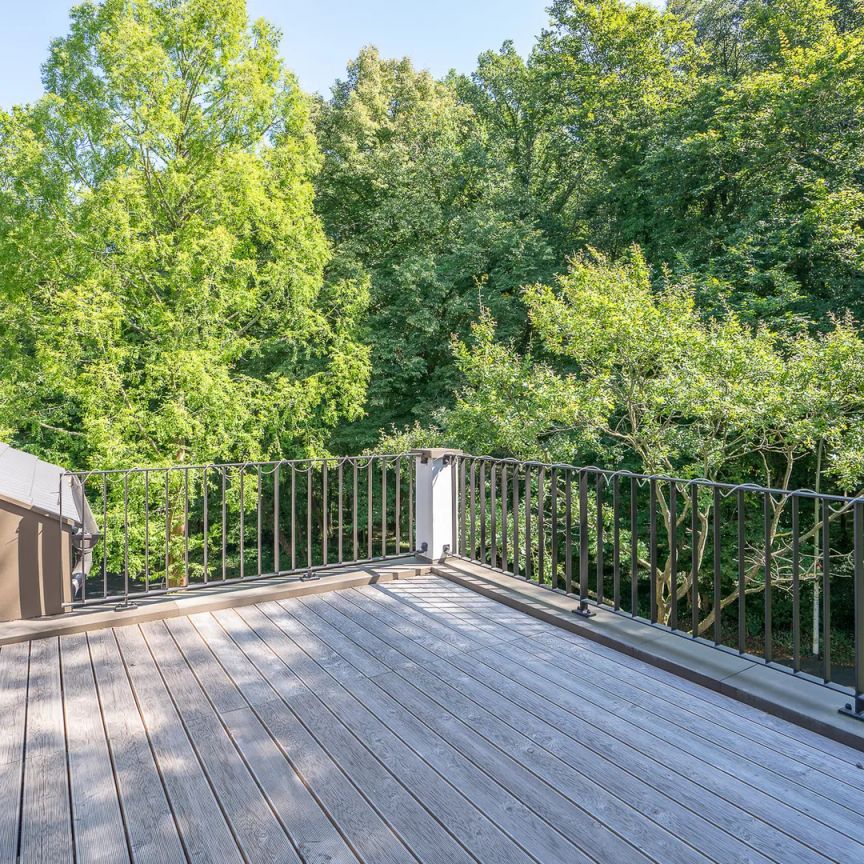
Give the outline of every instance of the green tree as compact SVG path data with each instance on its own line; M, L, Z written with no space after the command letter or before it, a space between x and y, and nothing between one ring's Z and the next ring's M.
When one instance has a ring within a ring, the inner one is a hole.
M459 100L454 81L436 82L428 73L416 71L408 60L384 60L370 47L349 65L347 78L334 86L332 98L318 107L317 128L325 163L318 182L318 206L336 253L330 271L336 279L369 274L371 300L366 329L373 365L366 420L341 432L341 447L354 450L372 444L383 426L409 423L449 403L457 377L449 344L450 333L466 334L482 303L491 307L508 335L525 332L525 317L517 298L518 286L551 273L554 257L540 230L515 202L506 166L488 144L471 106Z
M69 35L53 43L43 73L46 96L0 117L0 376L5 388L0 417L4 434L72 467L165 463L321 452L337 422L360 415L368 373L368 355L354 334L367 297L363 280L323 281L329 248L313 206L313 176L320 162L306 99L277 54L279 33L263 20L249 25L244 0L106 0L75 7Z

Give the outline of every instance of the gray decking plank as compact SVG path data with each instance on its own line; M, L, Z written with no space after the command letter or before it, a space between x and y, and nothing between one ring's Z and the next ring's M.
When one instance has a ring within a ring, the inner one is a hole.
M596 682L582 681L575 670L572 675L560 668L560 658L551 650L542 662L529 659L526 653L508 643L502 643L494 649L481 649L472 653L492 667L499 667L502 655L512 661L511 665L502 667L510 678L546 697L568 710L590 704L610 715L622 714L630 725L639 728L673 748L678 757L691 757L703 766L727 772L729 786L739 789L746 797L750 792L740 787L746 782L757 795L775 799L780 817L787 816L790 826L795 822L786 807L793 808L814 822L798 826L798 830L817 832L817 825L825 826L851 839L859 835L862 821L858 815L816 794L811 794L773 772L763 768L746 755L740 756L718 747L710 739L693 734L685 723L676 728L632 701L625 705L602 689L603 681L599 677ZM544 686L545 675L554 678L555 686ZM454 626L467 630L470 625L460 625L454 622ZM391 592L379 592L377 596L391 596ZM742 744L746 750L748 741L743 738ZM573 691L572 698L567 699L566 694ZM826 842L830 841L832 835L826 835ZM864 855L864 846L860 846L860 853ZM406 615L404 607L398 611Z
M141 629L154 657L191 742L207 775L216 797L244 855L253 861L301 862L298 855L201 688L185 659L161 621L142 624Z
M611 665L605 665L599 658L588 666L574 664L568 667L568 684L571 680L570 675L595 687L599 687L616 699L622 699L647 711L661 723L668 724L669 732L674 727L680 728L695 740L700 739L709 743L713 753L720 749L755 766L760 766L767 773L757 772L756 780L760 786L770 785L774 774L781 789L791 787L807 790L831 803L832 808L849 809L856 824L864 825L864 797L853 788L789 755L770 748L748 736L735 733L716 721L690 712L688 698L663 690L660 684L652 693ZM513 651L520 651L542 661L556 660L559 664L563 656L558 643L539 643L531 639L524 642L507 644L505 653L511 657Z
M479 720L466 712L467 701L450 687L450 699L440 699L438 707L419 690L407 690L403 682L423 681L425 690L435 686L434 677L417 668L408 673L399 667L399 681L388 675L375 681L432 729L517 793L527 792L535 810L553 818L554 823L571 826L574 835L590 852L600 851L603 860L639 859L635 850L625 854L614 837L609 837L607 826L611 826L645 853L662 862L703 860L698 852L674 837L673 828L693 827L693 815L688 813L681 819L671 802L661 811L655 790L640 791L638 782L631 778L617 797L603 786L602 779L609 768L595 759L576 770L538 748L534 742L499 724L489 715ZM728 861L742 861L745 848L715 831L720 848L731 847ZM358 621L386 639L385 624L367 613L365 621L357 609ZM654 822L631 803L634 798L652 817L659 810L663 818ZM548 789L535 789L539 778L557 793L550 796ZM427 651L424 658L433 663L440 659ZM585 814L571 812L578 806L584 806ZM712 827L704 824L702 831L710 836ZM416 660L424 650L418 644Z
M402 864L414 858L385 822L349 780L346 775L282 700L246 655L209 614L192 616L194 624L290 762L338 826L342 835L349 838L361 859L378 864Z
M493 688L482 680L482 674L472 676L457 664L450 663L450 655L438 656L435 637L429 636L429 648L397 637L387 637L415 661L479 705L490 710L506 723L578 770L590 760L589 753L606 759L602 773L604 783L626 800L632 788L632 778L649 783L657 797L669 799L700 815L733 838L740 838L768 857L779 862L823 862L828 859L796 841L794 836L778 832L774 826L754 823L755 809L733 804L705 789L677 767L675 757L651 758L620 738L607 732L602 714L595 717L595 727L553 706L545 713L543 703L527 690L528 708L524 707L525 700L514 700L508 692ZM399 614L386 608L389 601L399 606L396 600L375 595L368 597L358 592L344 592L361 613L361 607L377 600L380 608L377 614L386 620ZM648 815L656 812L657 804L642 793ZM664 802L662 812L675 813L675 808ZM729 843L718 842L718 850L729 849ZM685 813L682 824L688 824Z
M25 723L28 684L29 642L4 646L0 651L0 713L3 729L0 739L0 862L15 862L17 855L24 749Z
M138 861L159 864L173 864L186 859L146 734L120 655L112 629L88 633L88 640L98 692L109 744L113 757L118 789L133 856Z
M261 635L249 627L236 610L226 610L213 615L271 683L332 758L421 861L441 863L471 861L465 852L423 806L406 794L406 790L383 765L350 731L301 680L295 673L278 658Z
M727 731L739 739L750 740L771 752L763 754L777 767L790 762L804 766L811 771L799 770L795 764L788 767L798 777L820 783L819 779L805 776L814 771L826 779L828 785L821 784L821 789L836 790L837 800L854 796L849 787L864 791L864 772L848 770L850 761L857 766L861 756L850 749L842 756L833 752L842 745L824 747L815 745L828 745L828 740L777 718L772 718L770 725L763 725L757 710L637 659L538 620L538 630L519 644L530 650L535 643L550 645L593 668L606 671L615 681L658 696L687 712L709 721L722 737ZM454 583L447 583L448 589L437 588L437 593L450 597L454 603L464 604L488 618L510 628L512 615L520 615L502 604Z
M337 656L315 635L291 616L287 610L273 604L262 604L261 612L271 616L274 632L267 632L270 643L284 662L288 662L315 692L326 694L327 703L382 762L466 847L477 860L497 864L532 860L478 806L477 783L461 784L455 772L442 768L442 757L427 756L441 750L442 744L419 737L425 731L415 720L413 726L396 703L366 679L359 677L349 663ZM254 619L259 632L265 628L249 609L237 610L251 624ZM509 834L514 834L514 825L510 825Z
M63 636L60 641L60 650L67 734L72 811L77 862L103 862L110 864L129 860L128 847L114 775L96 692L96 687L86 634Z
M71 825L64 722L58 649L58 639L37 640L31 644L26 733L26 751L21 828L20 855L22 861L56 864L74 859Z
M187 855L192 862L241 862L242 857L192 745L187 736L139 628L134 625L115 628L115 634L139 707Z
M281 751L189 620L185 618L167 620L167 626L212 704L219 714L274 810L279 816L306 864L355 864L358 860Z

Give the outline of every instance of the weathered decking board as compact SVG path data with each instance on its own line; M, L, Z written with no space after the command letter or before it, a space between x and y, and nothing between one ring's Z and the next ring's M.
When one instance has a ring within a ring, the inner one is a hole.
M864 773L861 754L624 655L538 621L444 579L424 577L0 648L0 862L305 862L309 864L451 864L605 864L713 864L864 861Z

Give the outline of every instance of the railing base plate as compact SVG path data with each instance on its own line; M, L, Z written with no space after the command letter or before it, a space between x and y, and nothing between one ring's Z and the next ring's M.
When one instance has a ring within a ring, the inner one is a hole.
M590 609L585 601L581 601L578 608L573 610L572 609L573 613L585 618L593 617L597 614Z
M838 709L838 713L851 717L860 721L864 722L864 696L858 696L854 703L846 703L845 707Z
M308 572L300 577L300 581L304 582L320 580L320 576L316 573Z
M125 602L114 605L114 611L119 612L131 609L137 608L137 604L133 602Z

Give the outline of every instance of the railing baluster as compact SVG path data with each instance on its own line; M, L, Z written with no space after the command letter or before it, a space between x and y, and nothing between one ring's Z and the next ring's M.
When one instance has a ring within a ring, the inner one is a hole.
M328 499L328 463L326 459L322 463L322 503L321 520L322 542L322 566L327 566L328 562L328 546L329 524Z
M650 495L649 506L649 538L650 580L649 589L650 619L651 623L657 623L658 617L657 601L657 583L658 571L657 560L658 556L657 549L657 482L653 477L649 482L649 491Z
M678 574L677 570L678 564L677 510L677 485L674 481L670 484L669 497L669 625L672 630L678 630Z
M800 605L800 497L795 494L792 498L792 555L791 559L793 608L792 613L793 659L793 670L798 673L801 668L800 635L801 626Z
M458 510L461 498L458 486L458 474L457 457L451 457L449 461L451 488L451 533L453 541L453 549L450 550L452 554L459 555L459 523ZM409 484L409 490L413 488L413 484Z
M580 522L579 539L579 572L580 604L586 604L588 597L589 542L588 483L588 473L582 469L579 473L579 518Z
M239 550L239 559L240 579L245 579L245 465L239 468L239 486L240 508L239 519L240 517Z
M772 589L772 545L771 528L772 516L770 504L771 498L770 494L764 493L763 498L764 567L764 581L763 598L764 602L763 619L763 656L766 663L772 661L773 657Z
M189 471L186 467L183 472L184 513L183 532L184 558L184 586L188 586L189 582L189 478Z
M395 460L395 488L394 492L395 500L394 504L395 518L395 539L396 547L395 551L396 555L401 554L401 506L401 459L397 456Z
M719 487L714 487L713 492L712 522L713 532L713 600L712 608L714 613L713 630L713 638L716 645L720 644L722 640L722 609L721 586L721 532L720 523L721 495Z
M822 506L822 632L823 643L822 658L822 673L824 682L830 682L832 674L831 637L831 596L830 573L831 569L830 554L830 503L827 499L823 499Z
M699 596L699 568L700 563L699 552L700 544L698 487L695 483L690 485L691 499L690 505L691 509L691 587L690 591L691 617L691 634L694 639L698 636L700 615Z
M306 471L307 482L306 511L306 536L307 558L307 571L311 571L313 566L313 481L314 463L308 461Z
M373 554L373 465L374 459L370 456L367 463L367 558L372 560Z
M280 550L279 540L280 528L280 473L281 463L277 462L274 467L273 478L273 572L278 575L281 571Z
M170 587L170 500L169 477L169 469L165 469L165 534L164 538L165 542L165 588Z
M258 578L262 575L262 502L263 498L262 485L262 470L259 464L256 473L257 492L256 499L256 551L257 573Z
M353 560L358 560L359 556L359 537L358 514L358 484L359 480L358 473L358 462L356 458L352 458L352 546Z
M107 477L103 472L102 479L102 500L103 526L102 549L102 570L103 592L103 600L109 596L107 577L107 555L109 527L107 513ZM82 582L82 601L86 599L86 577ZM62 477L61 479L61 505L62 503Z
M481 460L479 464L478 478L479 508L479 522L480 548L478 558L482 563L486 562L487 543L486 520L486 504L487 500L486 491L486 468L485 461Z
M296 466L292 463L291 467L290 482L290 499L291 521L290 531L291 543L291 568L292 572L297 569L296 556L296 526L297 522L296 503Z
M551 541L550 548L550 579L551 587L556 591L558 587L558 523L557 515L558 503L558 471L556 467L553 467L550 472L550 537Z
M337 559L339 564L343 563L343 521L344 499L344 463L341 459L338 464L337 476L338 496L338 529L337 552Z
M616 473L613 478L613 608L617 611L621 609L620 577L620 476Z
M460 511L460 553L462 556L469 557L467 551L467 521L466 517L467 511L466 495L467 491L466 472L466 458L463 456L459 458L459 477L460 499L459 503Z
M221 509L222 521L221 530L221 551L222 581L224 582L227 578L227 499L226 494L227 476L226 478L227 470L224 466L221 470Z
M572 471L568 468L565 475L565 592L569 595L573 593L572 576L572 534L573 530L572 513Z
M604 538L603 505L605 490L605 479L602 474L598 473L595 481L596 507L596 600L601 606L604 602Z
M493 462L490 468L490 565L494 570L497 566L497 511L496 476L496 466Z
M513 571L514 575L519 575L519 472L517 467L514 467L513 473L512 492L512 539L513 565Z
M537 510L537 552L538 556L537 581L538 585L543 585L545 581L545 489L546 475L544 466L539 468L538 475Z
M149 551L149 472L145 468L144 475L144 529L145 533L144 568L144 580L145 578L144 591L145 594L149 593L150 570Z
M124 529L124 602L128 604L129 590L129 533L128 510L128 473L124 473L123 478L123 507Z
M387 551L387 514L388 510L387 501L387 462L386 458L382 458L381 463L381 553L382 557L386 557Z
M476 471L476 462L472 459L470 467L470 494L469 503L470 525L469 535L470 541L470 551L468 557L473 560L477 558L476 549L476 524L475 501Z
M508 545L508 469L506 463L502 465L501 474L501 560L501 569L507 571L509 568Z
M209 564L208 560L209 546L209 523L208 500L208 468L205 466L202 473L202 543L203 568L203 580L206 585L209 580Z
M745 545L746 541L745 526L745 499L743 490L739 489L737 493L738 539L738 651L743 654L746 650L746 623L745 612L746 590L746 576Z
M854 701L846 709L852 711L859 717L864 716L864 504L858 500L853 506L853 543L854 617Z
M525 469L524 504L525 512L525 529L524 536L525 558L525 576L526 580L531 581L533 572L532 549L531 510L531 483L530 468L526 464Z
M638 559L638 479L631 476L630 487L630 542L631 576L630 592L631 596L631 618L638 615L639 564Z

